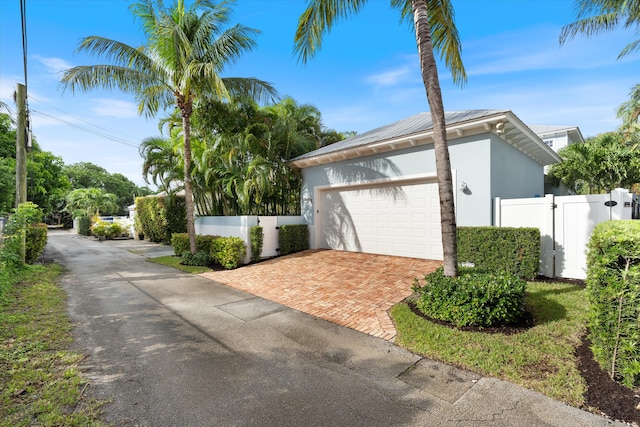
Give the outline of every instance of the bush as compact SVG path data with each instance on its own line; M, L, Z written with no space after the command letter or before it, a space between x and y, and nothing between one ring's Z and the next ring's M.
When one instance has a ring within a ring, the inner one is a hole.
M153 242L169 244L173 233L182 233L186 232L186 209L184 201L184 197L164 197L150 196L136 198L136 215L139 227L138 232L142 232L149 240Z
M124 231L121 225L115 222L113 222L99 221L95 222L91 228L92 234L97 237L103 236L108 239L112 239L119 236Z
M23 235L26 242L26 234L29 227L35 226L42 221L43 214L37 205L31 202L26 202L19 205L8 219L5 228L3 237L0 241L0 270L11 270L17 268L21 268L26 260L26 248L23 244Z
M211 252L211 255L215 263L216 263L227 269L231 269L235 268L242 263L246 255L246 247L244 242L241 238L235 237L219 237L213 241Z
M278 239L280 254L285 255L309 249L309 235L308 226L305 224L297 224L295 225L284 225L279 227L279 235Z
M188 233L173 233L171 240L171 246L173 247L175 256L181 256L185 252L190 251L190 247ZM203 235L196 235L196 252L204 252L211 253L213 241L219 238L221 236Z
M457 227L458 260L462 263L466 262L473 263L476 268L487 271L504 271L512 273L523 279L531 279L536 277L539 269L540 247L540 232L538 228L481 227Z
M209 252L199 251L194 254L187 250L181 254L181 264L189 266L202 266L207 267L213 263L213 259Z
M260 260L263 246L264 235L263 234L263 228L260 226L253 226L249 228L249 233L251 248L251 260L256 262Z
M413 289L419 296L416 302L416 306L422 313L431 318L448 322L458 326L471 326L486 327L512 324L521 319L524 314L524 303L526 282L514 275L506 272L490 273L479 271L475 269L459 269L459 277L446 277L442 267L422 279L415 279Z
M627 221L610 221L598 224L594 229L588 245L586 291L590 306L589 313L589 335L595 360L607 371L612 378L620 381L630 388L640 386L640 223L636 219Z
M86 236L89 236L91 233L91 221L90 217L87 216L77 217L78 233L78 234Z
M43 252L47 242L47 228L46 224L35 224L26 228L26 232L25 263L31 264L39 259Z

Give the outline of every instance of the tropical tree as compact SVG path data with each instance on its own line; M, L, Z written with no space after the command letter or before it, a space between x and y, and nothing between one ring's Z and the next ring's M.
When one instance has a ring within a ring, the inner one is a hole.
M411 23L414 27L421 72L433 125L433 137L439 193L443 252L444 260L444 274L448 276L458 276L456 225L451 167L446 137L446 127L442 97L434 51L438 52L451 72L453 80L457 85L466 82L466 75L460 53L461 49L457 29L454 22L454 11L450 0L391 0L391 6L400 11L401 18ZM364 0L310 0L310 4L300 17L295 38L295 49L303 63L312 57L321 47L323 35L331 30L337 18L343 18L359 12L367 1Z
M117 202L117 196L106 192L102 189L96 188L82 188L73 190L67 194L66 199L67 204L65 210L75 216L90 216L94 215L99 216L101 211L104 213L109 214L117 211L118 207Z
M629 100L620 105L617 112L618 118L621 118L623 123L620 130L628 137L630 137L634 134L637 134L640 130L640 125L639 121L640 115L640 84L633 87L629 94Z
M563 161L551 167L548 175L552 182L557 185L561 182L572 192L580 194L606 193L615 188L630 188L636 183L640 182L640 160L622 133L616 132L609 132L587 139L584 143L568 145L558 152Z
M235 96L246 96L260 100L271 100L277 95L275 90L269 83L253 78L221 77L224 68L235 62L243 53L252 49L255 44L253 37L258 31L238 24L224 30L229 21L230 10L226 1L217 3L207 0L197 0L187 9L184 0L177 0L171 7L165 7L162 1L145 0L132 4L131 11L140 20L147 40L143 47L135 48L121 42L96 36L87 37L81 41L78 50L96 54L106 58L110 63L105 65L79 66L65 71L62 78L63 85L72 90L90 90L98 87L110 89L115 87L136 96L139 112L153 117L162 109L173 107L179 109L182 120L182 128L184 167L183 177L187 215L187 229L192 253L196 252L192 182L191 117L197 102L206 98L229 99Z
M636 0L575 0L575 7L577 11L576 21L563 27L561 31L560 40L561 45L572 39L579 34L589 37L599 34L603 32L612 31L621 25L625 28L636 28L636 35L640 29L640 3ZM640 39L636 39L623 48L618 57L619 59L639 49L640 47Z

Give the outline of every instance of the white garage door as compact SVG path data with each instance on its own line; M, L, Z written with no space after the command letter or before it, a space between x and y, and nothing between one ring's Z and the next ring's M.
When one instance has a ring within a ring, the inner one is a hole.
M319 226L318 241L319 247L360 252L431 259L442 259L442 253L438 188L436 182L403 185L389 185L339 190L326 190L322 192L318 214Z

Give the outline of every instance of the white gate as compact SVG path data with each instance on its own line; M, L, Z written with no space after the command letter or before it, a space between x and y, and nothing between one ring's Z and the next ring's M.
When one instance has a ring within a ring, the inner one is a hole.
M615 189L610 194L579 196L559 196L547 195L543 198L512 199L504 200L496 197L494 213L494 225L506 227L535 227L540 229L541 239L541 248L539 273L543 276L582 279L586 279L586 249L592 230L598 223L612 219L631 219L631 206L632 196L626 189Z
M278 255L278 250L279 246L278 241L278 218L274 216L263 216L258 218L258 225L262 227L263 231L263 245L261 255L262 258L273 257Z

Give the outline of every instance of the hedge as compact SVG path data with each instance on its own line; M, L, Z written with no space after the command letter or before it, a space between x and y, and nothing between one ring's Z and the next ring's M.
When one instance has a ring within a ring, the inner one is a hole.
M136 231L143 233L148 240L159 243L170 244L172 233L181 233L186 232L186 209L184 197L172 196L174 197L168 197L148 196L136 198L136 215L140 229Z
M538 228L525 228L487 227L457 227L458 262L462 263L472 263L475 267L485 271L504 271L512 273L523 279L531 279L535 278L539 269L540 247L540 233Z
M47 232L48 232L46 224L41 223L28 226L26 229L26 234L25 241L26 239L25 254L25 263L32 264L38 260L44 251L47 241Z
M190 246L188 233L174 233L171 238L171 246L173 247L175 256L182 256L186 252L190 252ZM221 236L203 235L196 235L196 252L203 252L210 253L212 248L212 242Z
M636 220L618 221L601 222L594 228L588 245L586 290L590 306L588 324L594 357L613 379L618 380L630 388L640 386L640 222Z
M279 235L278 240L280 252L281 255L285 255L309 249L309 235L308 226L305 224L298 224L294 225L284 225L279 227Z
M232 269L237 267L243 262L246 255L246 246L243 240L238 237L219 237L212 242L211 255L215 263L216 263L227 269Z
M83 217L77 217L77 223L78 231L77 229L78 234L86 236L90 236L91 234L91 221L90 217L86 216L81 216Z
M252 226L249 230L249 234L251 249L251 260L256 262L260 260L263 246L264 237L263 232L263 228L260 226Z

